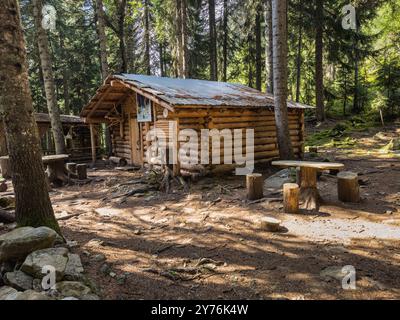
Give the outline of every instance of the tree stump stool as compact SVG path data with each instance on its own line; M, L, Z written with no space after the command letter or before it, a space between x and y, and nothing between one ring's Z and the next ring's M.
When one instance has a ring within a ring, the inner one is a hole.
M67 163L66 166L68 171L69 171L74 174L78 173L77 172L77 164L75 163Z
M358 178L358 174L353 172L344 171L337 174L338 181L338 197L340 201L345 202L351 202L356 203L360 201L359 185Z
M287 183L283 185L283 198L284 212L287 213L298 213L299 209L299 197L300 189L298 184L291 183Z
M85 164L78 164L76 167L78 179L81 180L86 180L87 178L87 165Z
M248 174L246 177L247 197L248 200L257 200L262 198L263 196L263 187L264 181L262 176L263 175L254 173L252 174Z
M261 229L271 232L275 232L280 231L281 227L281 220L276 219L271 217L266 217L261 219L260 224Z
M4 156L0 157L0 162L1 174L3 178L8 179L12 178L11 163L9 157L10 156Z

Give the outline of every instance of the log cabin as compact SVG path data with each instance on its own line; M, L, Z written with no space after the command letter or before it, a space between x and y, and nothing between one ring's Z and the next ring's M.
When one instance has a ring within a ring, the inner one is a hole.
M254 129L254 163L267 162L279 158L276 134L273 97L254 89L238 84L189 79L184 79L128 74L110 75L81 112L81 116L92 128L101 123L106 123L111 132L113 155L126 159L129 164L141 166L163 164L168 156L173 157L175 151L171 153L171 149L181 150L182 145L188 144L187 137L181 138L180 131L187 129L197 132L199 137L205 129L230 130L241 129ZM175 175L202 175L217 171L232 170L238 163L224 163L223 159L219 161L202 161L204 156L198 143L190 149L189 161L183 161L179 154L174 161L166 161L171 164ZM302 158L304 146L304 112L309 106L288 101L290 138L297 158ZM224 157L226 138L224 134L224 143L207 144L207 151L214 160L211 148L220 148L220 157ZM246 151L246 135L243 131L243 142L238 148L236 144L229 152L233 157ZM160 164L160 157L154 156L154 144L156 148L166 147L168 150ZM153 138L150 133L161 129L166 135L167 139Z
M87 162L92 160L92 144L89 126L78 116L66 115L62 115L60 116L66 143L66 151L69 156L69 161L74 162ZM44 113L35 113L34 116L37 124L43 155L50 155L55 154L55 149L54 142L51 131L51 122L48 114ZM0 123L0 156L4 156L8 155L6 136ZM97 159L100 155L100 134L97 133L94 138L95 152ZM96 126L96 132L100 129Z

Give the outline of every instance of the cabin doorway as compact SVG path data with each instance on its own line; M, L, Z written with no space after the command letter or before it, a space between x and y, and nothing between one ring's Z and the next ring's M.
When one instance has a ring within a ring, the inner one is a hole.
M137 119L135 118L131 118L130 121L130 132L131 138L130 136L131 142L131 155L132 163L135 165L142 165L143 161L142 160L141 151L141 147L140 130Z

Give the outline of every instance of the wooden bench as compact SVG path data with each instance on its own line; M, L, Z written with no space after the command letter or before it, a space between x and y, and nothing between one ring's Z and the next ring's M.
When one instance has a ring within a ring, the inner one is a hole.
M321 198L317 188L317 172L325 170L341 170L344 168L344 164L339 163L321 162L302 161L286 160L272 162L272 165L286 168L291 167L300 168L300 198L303 202L303 208L309 210L319 209Z

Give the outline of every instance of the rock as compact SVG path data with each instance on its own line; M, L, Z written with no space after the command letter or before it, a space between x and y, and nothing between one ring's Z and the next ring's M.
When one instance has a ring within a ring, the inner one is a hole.
M66 301L70 300L74 301L75 300L80 300L74 297L66 297L60 300L66 300Z
M39 292L41 292L43 289L42 284L42 280L40 279L33 279L32 286L33 290Z
M91 259L92 261L97 262L103 262L107 259L106 258L104 254L97 254L91 257Z
M66 244L69 249L75 248L79 246L78 242L76 241L67 241L67 242Z
M84 295L82 298L82 300L86 300L89 301L89 300L91 301L100 300L100 299L97 295L91 294L87 294L89 295Z
M86 245L89 247L96 247L101 246L103 245L103 241L99 239L91 239Z
M113 208L104 207L102 208L98 208L94 210L98 215L105 217L109 217L121 215L123 213L122 210Z
M1 181L3 182L0 182L0 192L6 192L7 190L7 183L5 181Z
M292 175L292 171L289 169L284 169L267 178L264 182L264 189L267 189L269 193L273 192L277 192L281 190L282 189L284 184L287 183L295 182L295 175Z
M32 290L26 290L28 291L20 292L18 293L14 300L52 300L51 298L42 293L37 292Z
M323 277L328 277L342 281L342 279L346 276L346 272L343 273L342 271L342 267L338 266L331 266L324 269L320 272L320 276Z
M57 282L63 278L68 260L68 249L61 247L58 248L52 248L35 251L28 256L21 267L21 271L22 271L31 275L38 278L41 278L45 275L41 272L44 266L51 266L55 268Z
M82 278L82 274L84 271L84 269L81 262L80 256L77 254L68 254L68 261L65 269L64 276L66 280L74 281L79 280Z
M73 297L78 298L78 299L91 293L91 289L85 285L80 282L72 281L64 281L56 284L56 289L62 296L67 297Z
M280 230L281 226L281 221L277 219L270 217L264 217L266 218L262 218L259 223L262 230L263 229L272 232L276 232Z
M52 247L57 236L56 232L50 228L44 227L35 228L31 227L22 227L0 236L0 262L11 260L22 260L29 254L34 251L41 249Z
M15 300L16 296L18 295L18 291L15 289L11 287L5 286L1 287L0 288L0 300Z
M0 263L0 275L5 275L5 273L14 271L15 265L15 263L9 262L2 262L4 263Z
M120 274L122 275L118 275L116 278L116 280L117 284L122 285L124 285L126 281L127 277L127 275L125 274Z
M107 264L103 264L100 268L100 272L105 275L108 275L109 274L111 269L109 265Z
M4 282L11 287L21 291L27 290L31 290L33 287L33 277L32 277L21 271L16 271L14 272L9 272L5 274L4 278Z

